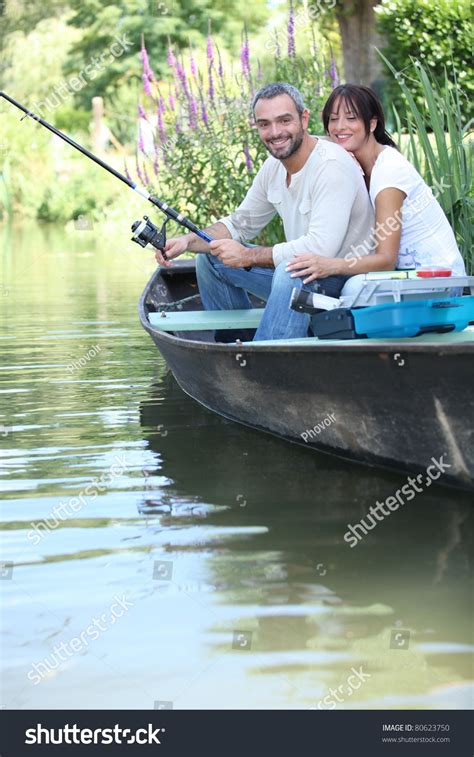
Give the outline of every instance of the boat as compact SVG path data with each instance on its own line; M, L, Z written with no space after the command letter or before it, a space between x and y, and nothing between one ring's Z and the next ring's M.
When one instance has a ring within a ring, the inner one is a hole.
M361 464L391 469L409 475L416 474L419 487L428 486L436 479L437 483L474 491L474 395L473 390L474 327L447 333L426 333L414 338L334 339L309 338L258 342L253 341L215 342L215 329L244 327L248 330L257 326L263 303L253 299L253 309L246 311L204 311L199 297L194 260L175 260L172 266L157 268L143 291L139 304L140 322L166 361L175 379L184 392L205 407L226 418L299 445ZM433 468L440 472L436 477L426 473Z

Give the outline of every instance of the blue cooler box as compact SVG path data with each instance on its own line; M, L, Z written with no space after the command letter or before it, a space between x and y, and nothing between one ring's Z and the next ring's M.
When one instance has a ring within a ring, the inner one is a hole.
M461 331L474 321L474 295L444 299L415 300L349 309L335 309L312 317L312 324L315 335L322 339L381 338L394 338L413 337L423 333L436 332Z

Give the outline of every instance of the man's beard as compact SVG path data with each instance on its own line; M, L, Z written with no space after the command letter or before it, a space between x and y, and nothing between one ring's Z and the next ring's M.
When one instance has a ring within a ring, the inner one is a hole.
M268 144L264 144L266 148L271 155L277 159L282 160L286 159L293 155L301 147L304 137L304 131L302 130L291 139L287 147L284 152L280 152L278 148L274 151Z

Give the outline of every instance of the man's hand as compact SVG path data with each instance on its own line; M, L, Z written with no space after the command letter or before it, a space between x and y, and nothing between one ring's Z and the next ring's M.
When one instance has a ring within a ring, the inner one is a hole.
M297 253L287 266L286 270L291 272L292 277L305 277L302 282L305 284L309 283L319 278L325 278L329 276L343 274L341 260L334 258L330 258L313 253Z
M221 239L212 241L209 246L212 254L218 257L222 263L231 268L245 268L253 265L253 256L251 250L233 239Z
M155 260L161 265L169 266L171 260L177 257L187 250L190 242L191 233L182 236L168 239L164 249L166 255L165 259L159 250L155 250Z

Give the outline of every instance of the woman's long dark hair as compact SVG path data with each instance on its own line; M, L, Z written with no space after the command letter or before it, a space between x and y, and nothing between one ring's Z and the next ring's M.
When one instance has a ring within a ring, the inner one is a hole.
M362 85L350 84L342 84L335 88L332 92L324 106L322 113L322 118L325 131L328 133L329 120L335 105L339 99L343 101L348 105L355 115L362 119L365 127L366 135L369 136L370 132L370 121L375 118L377 122L373 135L378 143L391 146L396 148L396 144L387 132L385 126L385 118L381 102L375 92L371 89Z

